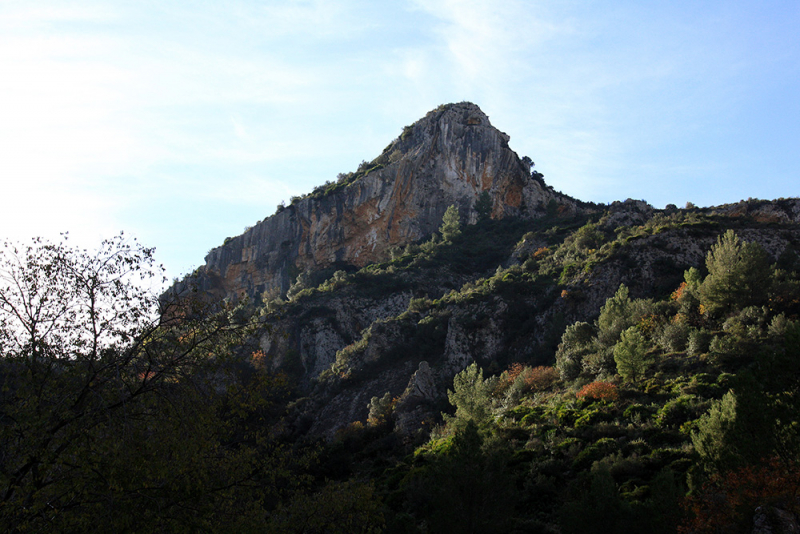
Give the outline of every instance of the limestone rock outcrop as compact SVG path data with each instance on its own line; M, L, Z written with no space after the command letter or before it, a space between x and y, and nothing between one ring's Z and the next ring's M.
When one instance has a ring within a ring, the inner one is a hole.
M458 205L463 224L477 219L474 203L483 192L489 193L492 204L492 218L514 217L535 218L557 208L561 214L573 213L578 209L574 200L554 192L509 147L509 137L491 125L487 116L473 103L460 103L441 106L404 130L402 135L389 144L380 156L340 183L321 187L313 194L301 199L209 252L205 264L195 272L195 281L200 288L218 298L252 297L266 291L285 293L299 273L344 264L360 266L385 258L390 247L415 242L437 230L449 205Z

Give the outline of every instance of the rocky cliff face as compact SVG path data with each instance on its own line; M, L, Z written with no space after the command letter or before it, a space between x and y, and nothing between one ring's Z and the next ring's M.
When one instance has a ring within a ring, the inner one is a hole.
M682 282L684 270L693 267L703 268L708 250L728 227L744 240L759 243L773 260L795 271L800 265L800 199L782 201L752 201L701 210L656 210L642 201L617 202L589 218L595 225L582 226L588 217L559 218L522 222L524 236L508 249L501 267L459 278L445 265L452 252L441 246L433 260L417 268L402 259L383 265L385 291L368 290L356 275L335 290L310 292L266 318L271 326L261 337L261 346L275 368L291 368L286 359L294 359L294 367L308 396L297 409L296 419L305 432L330 437L354 421L366 422L370 398L387 394L399 399L395 412L397 428L409 434L436 422L455 374L474 361L490 372L500 371L511 362L526 362L532 365L549 364L565 326L578 321L593 321L605 301L624 283L635 297L666 298ZM574 237L591 226L597 232L596 241L583 243ZM478 238L475 227L468 227L465 241L452 246L461 249ZM421 295L431 297L414 303L412 299ZM389 283L405 279L404 284Z
M439 107L408 128L375 159L336 184L328 184L210 252L194 279L201 289L218 298L254 297L265 291L285 292L300 273L347 265L366 268L333 278L287 302L275 300L262 310L265 326L257 340L272 369L284 371L294 379L301 397L293 405L291 419L298 432L330 437L350 423L367 420L369 399L389 393L397 402L393 417L400 434L410 435L437 421L455 374L474 361L493 373L513 362L549 364L565 326L576 321L592 321L607 298L624 282L633 296L664 298L679 286L685 268L703 267L706 251L726 228L734 229L744 240L759 242L773 259L800 271L800 199L752 200L713 208L656 210L643 201L616 202L608 206L588 206L554 192L508 147L508 136L494 128L476 105L465 103ZM389 248L415 242L437 230L447 206L458 205L465 235L451 243L427 244L386 262ZM492 220L478 223L475 202L484 191L490 195Z
M417 241L437 230L447 206L458 205L463 223L474 222L477 216L474 206L476 200L485 190L491 197L493 218L515 217L534 218L556 208L562 213L575 213L575 201L555 193L539 179L532 178L529 167L508 146L509 137L492 126L487 116L473 103L461 103L439 107L408 128L372 162L338 184L331 184L300 200L210 252L196 275L199 287L217 297L239 298L244 295L253 296L269 290L285 292L300 272L317 270L337 264L364 265L386 257L387 248Z

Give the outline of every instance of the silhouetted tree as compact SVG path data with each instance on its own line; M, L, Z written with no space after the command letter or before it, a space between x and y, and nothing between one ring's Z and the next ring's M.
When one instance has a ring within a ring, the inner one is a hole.
M189 531L246 530L264 522L267 512L261 503L275 500L296 481L288 466L290 456L275 446L268 433L271 406L285 388L280 377L246 374L234 353L254 326L242 307L210 306L198 300L159 298L147 289L147 284L164 279L152 256L154 251L119 237L104 242L96 253L38 239L28 246L5 244L0 257L0 525L3 531ZM249 426L249 420L260 420L260 426Z

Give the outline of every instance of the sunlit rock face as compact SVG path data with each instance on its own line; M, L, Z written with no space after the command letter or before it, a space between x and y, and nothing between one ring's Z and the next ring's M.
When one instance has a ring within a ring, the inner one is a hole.
M417 241L438 229L445 211L451 205L458 205L463 224L476 221L475 201L482 192L488 192L492 200L492 218L516 216L535 218L556 207L563 213L575 212L576 207L572 200L555 193L530 175L530 169L508 146L509 137L491 125L487 116L473 103L461 103L439 107L408 128L369 165L378 167L335 191L303 198L211 251L205 259L207 264L197 271L200 288L215 296L233 298L256 295L269 290L285 292L299 272L329 267L339 262L359 266L386 258L388 248Z

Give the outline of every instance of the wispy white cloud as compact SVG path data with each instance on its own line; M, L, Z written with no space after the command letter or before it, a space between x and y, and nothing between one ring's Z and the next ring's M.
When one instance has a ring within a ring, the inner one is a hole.
M527 73L519 70L531 66L528 58L535 57L537 49L552 39L569 35L574 31L568 21L548 20L540 16L539 3L522 2L513 0L500 3L484 0L413 0L417 8L438 20L434 30L441 37L444 48L457 69L457 76L473 84L487 85L508 82L508 75L516 75L517 79L526 77Z

